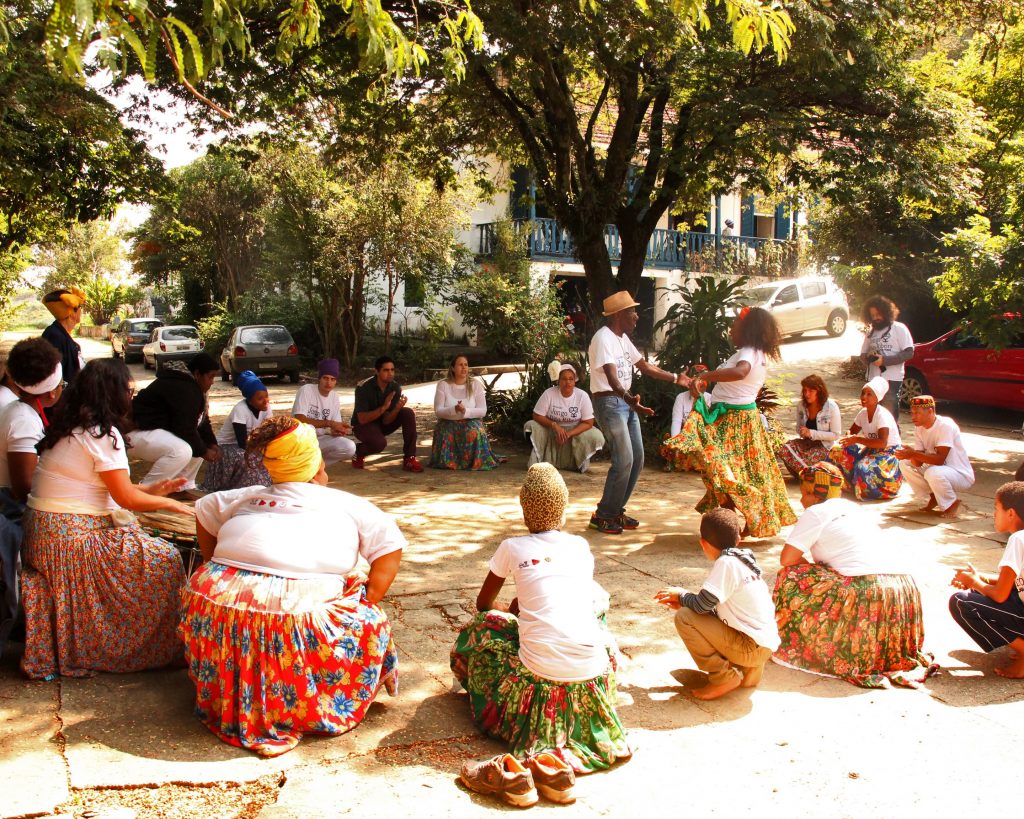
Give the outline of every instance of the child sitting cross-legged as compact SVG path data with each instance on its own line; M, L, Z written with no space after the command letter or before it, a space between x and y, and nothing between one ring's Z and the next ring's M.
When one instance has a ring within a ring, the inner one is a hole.
M718 508L703 515L700 524L700 544L705 554L714 564L700 591L694 594L678 587L668 587L657 592L654 599L676 611L675 626L687 649L700 669L708 674L708 685L691 691L694 697L704 700L716 699L739 687L753 688L759 684L765 664L780 643L771 595L751 550L737 548L740 538L740 521L735 512L725 508Z
M615 709L614 640L603 622L609 601L607 593L593 580L594 562L587 540L561 531L569 493L559 471L548 462L530 466L519 497L528 534L503 540L489 562L489 571L476 600L479 613L459 634L451 654L451 670L467 691L474 720L484 733L507 741L510 752L486 761L466 763L459 778L468 788L522 807L536 803L539 794L555 802L572 802L575 774L605 769L632 756L626 735ZM506 611L495 602L507 578L514 580L517 596Z
M1012 653L1010 662L995 669L995 673L1006 678L1024 679L1024 481L1013 481L1002 485L996 492L994 519L996 531L1012 533L999 563L997 575L982 576L971 564L956 572L951 585L962 590L951 597L949 607L954 619L986 653L1008 644Z

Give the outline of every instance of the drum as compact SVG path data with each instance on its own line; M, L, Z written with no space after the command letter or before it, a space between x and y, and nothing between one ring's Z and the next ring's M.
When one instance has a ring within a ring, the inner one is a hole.
M149 534L169 542L179 550L186 573L190 576L202 563L202 557L198 547L195 518L181 513L160 510L136 513L140 526Z

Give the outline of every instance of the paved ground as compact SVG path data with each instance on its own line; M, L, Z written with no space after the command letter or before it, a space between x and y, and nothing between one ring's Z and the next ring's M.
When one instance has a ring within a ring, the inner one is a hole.
M953 569L965 561L993 569L1006 539L992 532L992 495L1024 458L1019 415L949 406L962 425L980 479L965 500L969 512L960 521L944 524L914 513L909 496L875 506L892 548L905 556L923 593L928 648L943 667L922 691L864 689L770 665L759 689L700 704L685 694L685 684L699 682L668 615L650 599L662 584L698 585L708 568L695 538L697 516L692 507L703 491L698 477L645 470L629 509L645 526L620 537L601 536L584 529L603 484L608 461L599 461L587 475L565 475L572 495L567 527L589 538L601 582L612 595L611 626L630 662L620 675L620 712L637 748L632 762L579 781L577 805L559 809L575 816L708 815L916 816L1020 809L1015 787L1019 755L1012 728L1024 720L1024 685L991 674L999 655L984 656L951 621L945 608ZM504 536L524 531L516 498L526 453L510 450L510 463L493 473L408 475L400 470L400 452L393 446L359 473L342 464L332 469L332 484L368 497L396 515L411 544L385 605L394 623L401 664L401 693L372 707L363 725L339 739L309 739L285 757L266 761L220 743L191 717L191 685L182 670L33 684L20 678L14 655L0 659L0 815L193 816L328 817L383 812L420 817L499 814L507 809L462 790L454 780L463 758L496 754L502 747L476 734L463 696L451 693L447 654L459 623L467 621L490 554ZM816 339L786 344L784 364L775 369L792 395L799 377L814 369L824 375L851 423L860 382L839 380L837 362L858 346L858 336L835 340ZM782 537L752 543L772 582ZM213 393L213 412L226 413L238 394L219 383ZM272 386L274 409L290 409L293 386ZM431 385L410 389L411 401L423 410L433 401ZM421 442L429 444L429 421L422 412Z

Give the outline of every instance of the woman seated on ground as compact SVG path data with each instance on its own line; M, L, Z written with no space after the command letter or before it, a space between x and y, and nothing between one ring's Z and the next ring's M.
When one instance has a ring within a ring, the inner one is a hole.
M853 491L859 500L889 500L897 496L903 481L900 465L895 453L902 445L899 427L891 413L880 403L890 384L879 375L863 386L861 393L862 409L856 417L848 435L838 439L827 459L839 467L846 481L845 488Z
M827 458L830 448L842 432L841 411L836 401L830 398L826 384L820 376L813 374L801 380L801 399L797 405L797 437L786 442L779 451L779 456L793 475L798 478L802 470Z
M0 655L4 651L7 638L16 621L20 609L18 577L23 536L21 522L38 458L36 446L44 434L44 410L53 405L61 395L63 384L60 352L43 338L28 338L20 341L13 346L6 361L6 376L14 390L15 400L0 408Z
M787 538L780 559L781 568L776 580L774 598L781 644L774 656L775 662L800 670L838 678L865 687L886 687L888 682L913 688L937 669L930 656L921 653L924 637L920 594L912 577L899 571L900 561L893 556L894 545L857 504L841 497L843 477L836 465L823 461L801 472L801 502L805 510Z
M499 459L491 450L482 420L487 411L486 399L483 386L470 376L468 358L458 354L450 363L446 378L438 383L435 394L434 407L437 420L434 432L429 466L436 468L476 470L490 470L499 465Z
M451 655L452 671L468 692L474 720L483 732L508 741L510 754L518 760L544 754L550 765L552 755L580 774L606 768L632 754L615 710L614 641L602 620L608 604L608 594L593 581L594 560L586 540L560 531L569 497L565 482L552 464L531 465L519 496L529 534L504 540L497 548L476 602L480 614L459 633ZM517 596L506 611L495 608L495 601L507 578L514 580ZM463 781L474 790L479 766L463 768Z
M236 383L244 398L236 404L218 432L217 442L221 450L221 459L207 464L202 490L213 492L258 485L267 487L271 481L261 459L246 452L246 442L249 434L272 415L268 391L259 377L247 370L238 375Z
M701 473L707 492L695 508L703 513L719 506L735 509L745 518L747 534L756 537L770 537L795 520L770 438L755 401L766 379L768 359L778 360L781 336L773 315L760 308L744 308L730 328L730 334L737 351L719 369L698 375L689 381L695 404L680 433L662 444L661 455L682 469L692 463ZM704 394L710 384L715 384L712 394Z
M586 473L592 456L604 446L603 433L594 427L594 414L590 395L576 387L577 373L572 364L562 363L557 374L557 386L549 387L539 398L533 410L532 417L524 426L524 432L531 445L531 453L528 466L541 462L552 463L557 469L571 469Z
M24 518L24 569L22 583L27 635L22 668L33 679L51 679L58 675L82 677L101 671L122 673L161 667L181 658L181 647L176 634L184 572L178 549L163 541L145 534L129 511L164 510L191 516L192 508L165 496L180 489L184 481L175 478L146 486L132 484L122 430L131 406L132 387L127 368L121 360L100 359L89 362L65 392L39 446L40 456Z
M393 696L397 688L397 657L387 616L379 605L396 575L406 541L389 515L362 498L327 487L327 476L314 427L280 415L263 422L249 437L248 450L261 455L273 482L270 487L253 486L207 495L196 504L198 543L206 564L188 580L183 596L180 632L196 694L196 713L222 741L273 757L294 748L305 733L340 735L359 724L382 687ZM360 556L370 563L368 577L355 569Z

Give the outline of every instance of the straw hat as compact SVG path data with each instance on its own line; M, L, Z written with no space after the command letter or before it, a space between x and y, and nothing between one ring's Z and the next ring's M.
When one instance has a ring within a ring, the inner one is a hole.
M641 306L636 302L628 291L619 291L603 300L603 311L602 315L606 317L632 307Z

